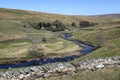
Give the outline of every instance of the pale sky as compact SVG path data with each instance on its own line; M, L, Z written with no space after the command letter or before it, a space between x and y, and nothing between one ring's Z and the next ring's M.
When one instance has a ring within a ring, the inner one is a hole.
M91 15L106 14L120 13L120 0L0 0L0 8L7 8L18 9L29 10L43 12L51 13L60 14L75 15Z

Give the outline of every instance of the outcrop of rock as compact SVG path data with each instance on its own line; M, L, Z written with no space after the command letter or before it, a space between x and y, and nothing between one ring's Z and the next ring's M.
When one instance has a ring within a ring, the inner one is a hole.
M84 71L89 70L93 71L99 69L101 69L107 67L107 68L112 67L120 67L120 56L115 56L115 57L99 58L100 59L85 60L78 62L68 63L70 62L59 63L55 63L44 65L37 66L33 67L27 67L19 69L13 70L7 70L4 72L0 72L0 80L35 80L39 78L46 78L51 76L66 75L73 75L76 73L74 72L80 71Z

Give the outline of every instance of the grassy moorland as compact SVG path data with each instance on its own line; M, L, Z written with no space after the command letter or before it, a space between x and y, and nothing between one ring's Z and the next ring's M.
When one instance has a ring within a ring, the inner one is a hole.
M52 54L57 55L61 54L62 55L68 55L64 53L68 53L73 52L81 49L76 45L70 42L59 38L58 35L61 32L53 32L45 30L36 30L30 27L23 27L23 25L28 23L29 22L38 22L40 21L51 22L57 19L61 21L66 25L70 25L72 22L76 22L76 24L77 26L79 22L85 20L91 21L95 21L100 24L93 27L92 27L81 29L77 27L69 26L67 27L71 30L67 32L74 34L73 35L73 38L84 41L90 42L95 45L99 45L98 44L102 45L102 47L91 53L79 59L86 58L94 58L110 56L119 55L120 47L120 28L113 28L120 25L120 20L119 18L115 18L112 16L105 18L104 16L104 18L96 16L90 16L92 17L84 16L71 16L52 14L44 13L28 11L18 10L8 9L0 8L0 52L0 59L9 58L22 58L29 57L28 54L30 48L33 47L32 43L36 45L33 45L40 49L40 53L42 53L45 55L49 55L49 53ZM45 41L43 40L44 38L45 40ZM113 17L113 21L112 19Z
M81 71L76 74L73 76L69 76L65 75L56 77L52 77L43 79L41 80L119 80L120 78L119 74L120 76L120 68L111 68L109 69L101 69L94 71L87 71L83 72Z
M57 56L61 56L70 55L74 54L71 52L75 52L80 50L81 48L76 45L73 43L60 38L60 37L57 36L61 33L57 32L57 33L45 30L36 30L30 27L24 28L23 25L29 22L34 22L43 20L41 18L45 19L42 21L51 21L57 19L62 19L65 17L61 15L56 15L44 13L34 12L29 11L15 10L5 9L1 8L0 11L0 64L9 63L11 62L24 60L29 59L40 58L50 56L50 57ZM37 47L38 53L39 54L34 54L29 51L32 49L36 49ZM69 17L67 16L65 16L66 21L68 21ZM54 17L56 19L54 19L52 18ZM38 15L39 17L39 19L38 20ZM50 16L51 18L50 20Z
M82 60L87 58L88 59L94 58L107 57L120 55L120 28L115 28L116 26L120 26L120 19L115 17L115 15L113 16L102 17L100 16L90 16L92 17L84 16L71 16L52 14L44 13L29 11L17 10L0 8L0 64L11 63L24 60L40 58L47 57L59 56L63 56L77 54L76 52L80 51L82 49L73 43L60 38L58 35L62 33L67 31L57 32L53 32L45 30L38 30L34 29L31 27L23 27L23 25L28 23L29 22L37 22L41 21L48 22L53 22L54 20L58 20L62 21L65 25L70 25L66 27L69 29L70 30L66 32L73 34L72 38L75 39L81 40L87 42L89 42L95 45L99 45L102 46L93 52L77 59L72 62ZM120 79L119 74L120 76L120 68L113 68L109 69L97 70L93 72L89 71L83 72L78 72L76 75L72 76L65 76L51 77L49 80L76 80L118 80ZM81 29L80 28L71 26L71 22L75 22L78 27L79 22L84 20L96 22L100 24L93 27L92 27ZM31 52L34 48L35 52ZM48 79L44 79L44 80L48 80Z
M120 29L114 28L106 30L97 30L99 29L95 30L78 30L80 31L70 32L73 34L73 38L74 38L84 41L90 42L95 45L101 45L101 48L99 48L93 52L82 57L77 60L79 60L87 58L91 59L89 58L96 58L105 57L116 56L116 55L120 56ZM82 34L80 35L78 37L78 34Z
M84 56L84 57L77 59L78 60L84 59L87 58L95 58L111 56L120 55L119 53L120 51L120 28L115 28L113 27L120 26L120 19L118 18L114 18L114 16L109 18L108 16L107 18L92 16L72 16L62 15L52 14L37 12L30 11L18 10L8 9L0 8L0 54L0 64L12 61L18 61L23 59L27 59L36 58L39 54L39 57L58 56L72 55L76 53L73 53L82 49L73 43L62 39L57 36L61 33L63 32L53 32L42 29L43 30L36 30L31 27L23 27L23 25L28 23L29 22L37 22L41 21L48 22L52 22L55 20L59 20L63 22L67 27L70 30L66 32L73 34L73 36L72 38L84 41L90 42L95 45L101 45L101 48L98 49L90 54ZM75 22L78 27L79 22L84 20L91 21L99 23L99 25L96 25L96 26L83 29L79 29L81 28L71 26L72 22ZM30 52L31 49L35 49L38 50L38 54L34 54Z

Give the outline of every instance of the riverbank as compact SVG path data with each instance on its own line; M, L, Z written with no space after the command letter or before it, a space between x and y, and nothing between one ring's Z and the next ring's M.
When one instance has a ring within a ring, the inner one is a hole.
M65 75L69 75L73 76L74 75L80 71L83 71L81 72L86 71L84 72L89 71L94 71L100 69L109 68L113 68L117 67L120 68L120 56L113 56L115 57L110 57L95 59L89 60L85 60L77 62L72 62L74 63L70 62L58 63L49 64L38 66L30 67L22 68L14 70L10 69L4 72L0 72L0 79L3 80L35 80L39 78L46 78L54 76Z
M111 28L113 29L105 30L96 29L87 31L89 30L77 30L70 33L74 36L72 36L73 39L82 40L84 42L89 42L93 44L94 45L100 45L101 47L94 51L90 54L88 54L82 57L75 60L76 61L83 60L87 58L88 59L105 57L109 57L116 56L116 55L120 56L120 29L118 28L119 29L115 28Z
M73 54L75 55L71 55L60 57L49 58L49 57L41 59L31 60L27 61L23 61L13 64L2 64L0 65L0 69L16 68L22 67L26 67L39 65L51 63L61 62L65 62L73 60L80 57L81 56L82 56L91 52L95 50L94 46L92 44L88 44L84 42L74 39L71 39L71 34L67 33L63 33L65 34L61 34L61 38L65 39L66 40L70 41L74 43L80 47L84 48L78 53L80 54L77 55Z

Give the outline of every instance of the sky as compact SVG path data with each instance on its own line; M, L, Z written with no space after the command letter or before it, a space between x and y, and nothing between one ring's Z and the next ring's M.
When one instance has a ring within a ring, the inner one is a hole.
M29 10L43 12L58 14L73 15L92 15L107 14L120 13L120 0L0 0L0 8L9 8L16 9Z

